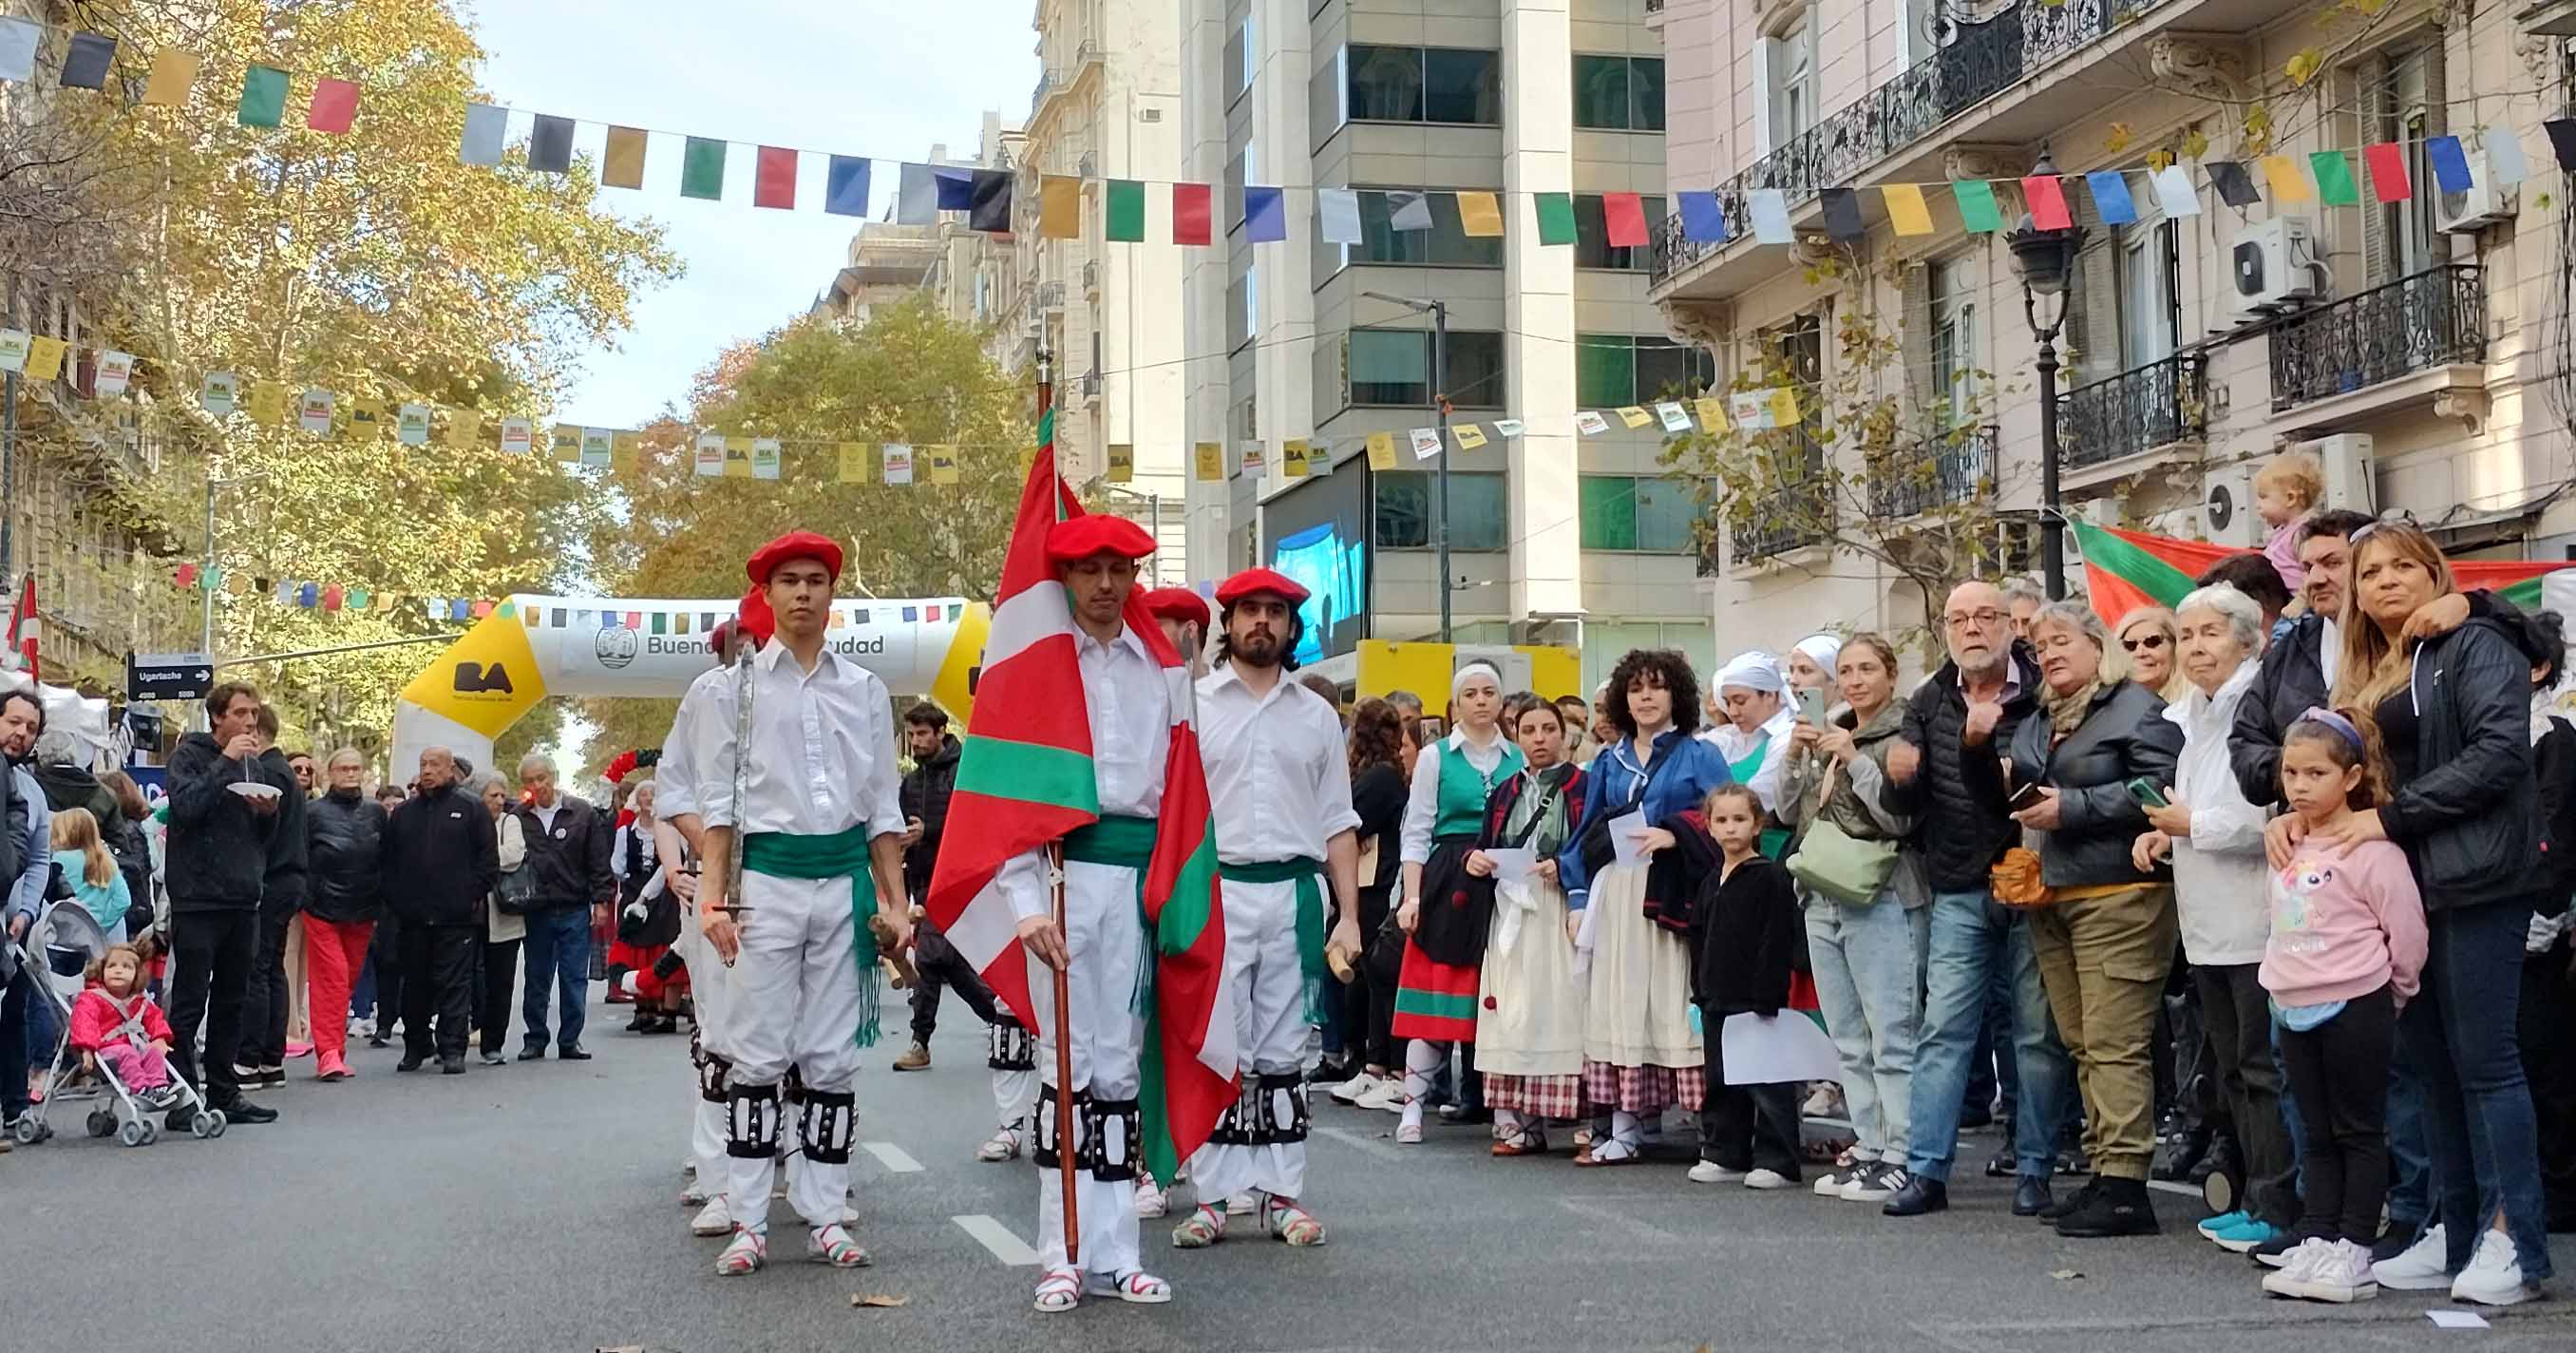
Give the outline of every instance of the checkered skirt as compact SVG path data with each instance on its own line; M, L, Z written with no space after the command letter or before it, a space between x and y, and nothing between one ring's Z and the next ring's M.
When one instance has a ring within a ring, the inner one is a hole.
M1697 1067L1681 1068L1654 1065L1618 1066L1587 1060L1581 1077L1584 1099L1596 1110L1613 1110L1637 1114L1657 1112L1669 1104L1697 1111L1705 1100L1705 1070Z
M1490 1108L1511 1110L1527 1115L1552 1119L1570 1119L1582 1116L1582 1076L1575 1074L1526 1076L1522 1075L1486 1074L1483 1079L1485 1101Z

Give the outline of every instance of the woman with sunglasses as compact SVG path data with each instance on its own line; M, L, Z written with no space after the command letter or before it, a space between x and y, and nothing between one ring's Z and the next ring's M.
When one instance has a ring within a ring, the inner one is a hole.
M2174 613L2160 606L2141 606L2130 611L2118 624L2118 642L2126 656L2128 679L2154 692L2170 706L2184 701L2193 688L2178 664L2179 632Z

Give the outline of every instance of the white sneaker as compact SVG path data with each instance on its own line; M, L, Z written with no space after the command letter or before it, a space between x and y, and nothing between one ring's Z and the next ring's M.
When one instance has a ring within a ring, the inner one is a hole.
M1836 1195L1842 1200L1860 1202L1885 1202L1909 1182L1909 1176L1903 1165L1882 1161L1862 1164L1853 1178Z
M2266 1291L2313 1300L2344 1303L2374 1298L2380 1289L2371 1277L2371 1264L2368 1248L2348 1240L2322 1244L2312 1261L2267 1276L2264 1284Z
M1767 1168L1757 1168L1746 1175L1742 1182L1746 1188L1761 1190L1773 1190L1793 1187L1795 1182L1784 1175Z
M1816 1196L1830 1198L1841 1198L1843 1189L1854 1181L1870 1162L1847 1158L1837 1163L1814 1182L1813 1191Z
M1367 1092L1385 1078L1362 1070L1347 1080L1329 1087L1327 1094L1333 1101L1346 1105L1353 1105Z
M2265 1292L2286 1297L2302 1297L2308 1277L2333 1253L2336 1242L2320 1237L2310 1237L2280 1254L2277 1266L2261 1280L2261 1287Z
M2512 1305L2535 1299L2539 1294L2537 1286L2526 1281L2513 1243L2508 1236L2491 1228L2483 1230L2469 1265L2450 1283L2452 1300L2494 1306Z
M734 1229L726 1198L720 1194L707 1200L690 1224L691 1235L702 1237L713 1237L726 1235Z
M1167 1214L1168 1202L1166 1195L1150 1177L1141 1176L1137 1179L1134 1199L1137 1216L1141 1219L1161 1218Z
M1689 1171L1687 1177L1690 1182L1705 1184L1732 1183L1746 1182L1749 1178L1748 1173L1730 1169L1713 1161L1703 1160L1694 1164Z
M1401 1080L1395 1077L1379 1077L1363 1088L1348 1102L1361 1109L1399 1109L1405 1097Z
M998 1129L994 1135L979 1146L976 1153L976 1159L981 1162L1000 1162L1018 1158L1022 1154L1023 1145L1020 1132L1015 1127L1005 1126Z
M2442 1225L2436 1224L2427 1228L2414 1244L2397 1256L2373 1265L2372 1276L2378 1286L2393 1290L2441 1290L2451 1285L2447 1266L2445 1233Z
M1231 1216L1252 1215L1257 1209L1257 1200L1254 1193L1248 1190L1228 1195L1225 1205L1226 1213Z

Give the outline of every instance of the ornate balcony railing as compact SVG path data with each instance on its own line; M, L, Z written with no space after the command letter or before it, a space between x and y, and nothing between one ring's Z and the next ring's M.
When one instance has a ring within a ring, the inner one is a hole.
M2207 393L2205 357L2199 353L2185 353L2067 391L2058 396L2058 431L2062 465L2070 468L2094 465L2181 441L2203 437L2206 431Z
M1789 140L1715 190L1733 235L1744 230L1746 194L1755 189L1781 188L1792 210L1814 198L1822 188L1843 185L1882 159L1928 137L1948 121L2162 4L2166 0L2065 0L2057 6L2026 0L1977 21L1943 19L1942 46L1901 74ZM1657 227L1652 281L1659 284L1720 246L1685 238L1677 212Z
M1902 461L1892 458L1871 477L1869 497L1872 516L1884 520L1900 520L1942 507L1967 502L1991 491L1995 474L1997 429L1990 424L1955 432L1925 444L1919 457Z
M1734 521L1730 530L1732 559L1738 564L1760 562L1800 548L1824 543L1831 538L1837 507L1829 481L1820 480L1786 483L1746 515Z
M2486 354L2486 295L2481 268L2461 263L2436 267L2298 314L2275 325L2270 334L2270 370L2274 411L2360 389L2438 365L2484 362Z

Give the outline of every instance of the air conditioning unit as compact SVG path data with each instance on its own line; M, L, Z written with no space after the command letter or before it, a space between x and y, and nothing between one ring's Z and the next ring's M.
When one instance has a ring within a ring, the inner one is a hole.
M2339 434L2297 444L2294 449L2315 456L2322 466L2326 485L2322 507L2347 509L2376 514L2374 441L2369 434Z
M2257 547L2263 544L2267 533L2255 505L2254 476L2260 462L2243 460L2203 471L2203 501L2199 511L2204 534L2211 543L2225 546Z
M2467 192L2436 194L2434 217L2436 228L2447 233L2474 234L2488 226L2511 219L2516 213L2517 203L2515 189L2498 188L2492 184L2485 166L2481 163L2471 165L2472 184Z
M2312 229L2306 217L2281 216L2250 226L2233 246L2235 309L2240 316L2268 315L2290 309L2318 295L2321 265L2315 256Z

